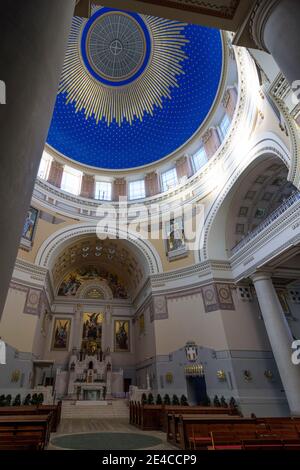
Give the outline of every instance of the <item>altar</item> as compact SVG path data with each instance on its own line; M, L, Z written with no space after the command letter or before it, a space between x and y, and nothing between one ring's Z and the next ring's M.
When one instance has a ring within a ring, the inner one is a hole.
M85 402L94 402L92 401L102 402L112 397L112 375L116 381L119 375L123 384L123 370L112 373L112 358L109 346L102 351L102 329L103 315L94 313L85 313L83 316L83 326L81 346L80 349L73 348L69 361L68 372L68 398L78 401Z
M104 397L105 391L105 385L96 384L90 383L92 384L85 384L80 388L82 388L82 392L81 394L82 400L87 401L96 401L103 400L106 398Z

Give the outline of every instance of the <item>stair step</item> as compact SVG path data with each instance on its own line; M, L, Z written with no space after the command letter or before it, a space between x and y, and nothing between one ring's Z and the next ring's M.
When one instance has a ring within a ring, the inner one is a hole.
M106 405L100 404L98 406L94 403L89 404L88 402L84 402L84 404L76 403L69 401L63 401L62 410L62 417L66 419L75 419L98 418L129 418L129 409L126 400L119 400L110 402Z

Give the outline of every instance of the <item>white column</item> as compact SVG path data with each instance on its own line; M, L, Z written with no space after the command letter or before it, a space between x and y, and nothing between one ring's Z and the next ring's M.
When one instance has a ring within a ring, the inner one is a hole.
M282 72L290 83L300 79L300 59L299 36L300 10L300 0L260 0L256 2L253 12L250 26L251 34L258 47L269 52L274 58Z
M257 272L252 278L261 310L272 349L286 394L290 409L292 415L300 415L300 367L293 364L291 359L292 353L292 346L293 338L288 324L283 312L269 273L263 273Z

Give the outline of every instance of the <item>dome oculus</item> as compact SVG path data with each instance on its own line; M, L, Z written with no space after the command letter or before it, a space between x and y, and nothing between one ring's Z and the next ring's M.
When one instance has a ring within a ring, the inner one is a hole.
M109 11L103 8L98 11L87 23L83 31L81 43L81 50L84 63L91 74L98 80L104 84L110 86L122 86L128 84L138 78L144 71L148 64L151 52L151 37L145 22L138 15L115 11Z
M165 100L172 100L172 89L179 87L178 78L184 74L183 63L188 59L183 48L188 42L184 34L186 24L102 7L96 11L88 21L78 17L74 18L65 62L63 69L59 93L66 93L66 104L75 103L76 111L84 111L86 119L93 118L96 122L105 121L109 127L115 121L120 127L125 121L131 125L136 119L142 121L146 115L154 116L155 110L163 107Z

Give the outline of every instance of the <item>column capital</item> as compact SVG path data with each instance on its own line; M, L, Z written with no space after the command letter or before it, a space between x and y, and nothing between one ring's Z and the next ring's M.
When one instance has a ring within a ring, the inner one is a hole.
M252 280L255 284L255 282L263 280L268 281L272 281L272 273L268 271L258 271L254 273L250 276L251 281Z
M257 47L262 50L269 52L264 40L264 31L266 23L270 16L273 9L279 4L281 0L257 0L253 8L250 18L250 23L249 27L251 36Z

